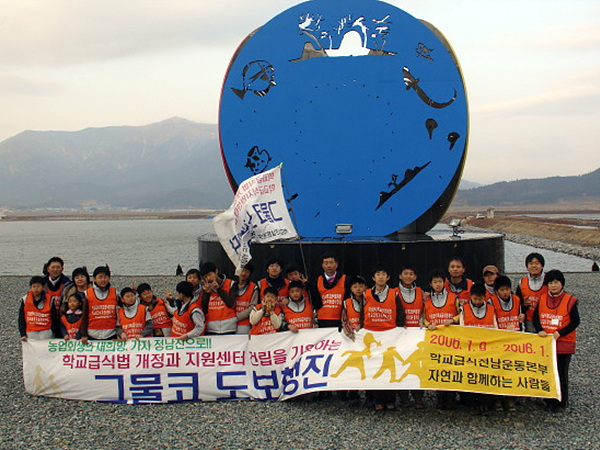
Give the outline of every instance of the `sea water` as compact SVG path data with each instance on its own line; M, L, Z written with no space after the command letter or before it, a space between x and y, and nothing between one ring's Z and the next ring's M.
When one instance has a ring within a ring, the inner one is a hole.
M31 275L40 274L44 263L52 256L61 256L65 261L67 275L76 267L87 266L90 271L96 266L108 264L115 275L174 275L179 263L185 271L198 266L198 251L197 236L214 231L210 219L179 219L174 220L99 220L77 221L0 221L0 275ZM523 272L526 254L537 250L545 256L547 269L555 268L565 271L579 272L591 270L592 261L577 257L505 241L505 271L510 272Z

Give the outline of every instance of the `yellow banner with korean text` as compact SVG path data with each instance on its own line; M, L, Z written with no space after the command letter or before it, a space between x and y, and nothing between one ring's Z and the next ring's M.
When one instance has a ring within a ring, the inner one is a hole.
M422 348L410 359L421 359L423 369L415 369L419 374L422 388L470 391L518 396L553 397L560 397L560 388L555 372L555 341L551 338L527 333L491 330L481 328L452 326L439 328L433 331L427 331Z

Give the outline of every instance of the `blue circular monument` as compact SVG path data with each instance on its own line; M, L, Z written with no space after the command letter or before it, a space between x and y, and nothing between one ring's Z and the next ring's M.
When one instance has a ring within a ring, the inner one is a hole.
M249 35L235 53L226 74L221 97L219 123L222 157L231 186L235 190L243 180L283 163L283 180L289 207L299 235L305 238L336 237L336 226L344 224L353 238L387 236L397 232L424 233L440 220L457 189L465 159L468 133L467 99L461 71L450 45L434 27L389 4L374 0L312 0L286 10Z
M372 263L381 261L396 275L404 264L415 266L423 282L432 268L445 268L451 256L460 256L467 262L467 276L478 279L485 264L504 266L504 248L502 235L479 233L452 234L449 230L431 230L445 213L457 189L466 158L469 124L467 96L459 63L449 43L435 27L379 0L312 0L286 10L250 34L235 51L225 77L221 95L219 121L221 151L226 172L234 192L243 181L282 163L284 194L300 240L252 244L252 254L258 277L263 276L262 266L271 256L278 256L288 263L304 264L307 275L313 279L319 274L319 255L328 250L337 253L346 273L369 275ZM215 235L199 237L199 262L213 261L228 274L234 269Z

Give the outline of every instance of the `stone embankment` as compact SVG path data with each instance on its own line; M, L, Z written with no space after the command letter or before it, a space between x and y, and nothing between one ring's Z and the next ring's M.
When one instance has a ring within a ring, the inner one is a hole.
M600 229L597 221L574 221L543 219L519 216L506 216L501 218L464 220L463 225L466 230L485 230L497 232L504 234L507 240L530 246L573 255L593 260L600 260Z

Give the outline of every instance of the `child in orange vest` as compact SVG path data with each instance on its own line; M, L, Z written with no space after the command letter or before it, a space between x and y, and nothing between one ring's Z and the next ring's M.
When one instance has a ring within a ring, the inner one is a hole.
M364 293L366 292L367 286L366 280L360 276L356 276L351 279L349 284L350 288L350 296L344 300L344 303L342 313L342 323L345 334L353 340L355 339L355 331L362 329L362 311L364 304Z
M118 315L117 326L119 331L118 335L122 340L134 339L138 339L142 337L148 337L152 335L153 326L151 314L145 305L141 304L132 288L126 287L121 292L121 305L118 309Z
M30 287L28 293L22 297L19 313L19 329L21 337L21 341L47 339L54 338L53 327L54 318L53 307L50 296L44 292L44 281L43 277L35 276L30 279L29 285Z
M250 333L252 335L258 335L275 333L282 327L283 319L283 315L279 306L277 305L278 289L274 287L269 287L264 290L262 304L256 305L250 314L249 319L252 326Z
M155 296L150 285L147 283L142 283L137 287L137 291L141 304L147 307L151 315L153 327L153 331L152 335L156 337L171 337L172 320L171 318L174 312L174 308L167 302L162 299Z
M81 340L83 344L87 344L89 338L101 340L113 339L117 337L117 305L120 300L115 288L110 285L111 273L108 266L100 266L95 268L93 275L94 281L92 287L88 288L84 301L82 322L81 329Z
M291 281L288 287L289 295L289 302L283 307L284 319L282 330L288 330L297 333L301 329L315 328L314 316L314 312L309 298L304 295L304 284L300 281Z
M234 301L237 323L236 334L248 334L251 327L249 320L249 316L254 306L258 303L259 295L256 283L249 281L254 269L252 264L248 263L243 267L241 272L238 276L238 279L232 283L230 291L231 295L235 297Z
M470 298L468 302L462 305L462 308L460 316L460 325L465 326L496 329L498 328L494 307L491 303L486 300L487 291L483 283L474 283L470 290Z
M547 287L544 283L544 269L545 261L542 255L534 252L529 254L526 258L525 263L528 272L528 276L522 278L516 291L516 295L522 299L525 309L526 318L525 319L525 331L535 333L536 329L533 323L533 318L534 312L541 297L547 293Z
M545 274L544 283L549 292L540 299L533 317L533 323L540 336L551 336L556 340L557 366L561 390L562 400L546 399L547 411L556 412L567 407L569 403L568 384L568 371L571 358L576 348L576 329L580 322L577 304L578 299L564 291L565 279L561 271L557 270L551 270Z
M416 285L417 275L414 267L406 265L400 270L399 277L398 294L405 314L406 322L406 327L418 327L422 326L422 318L424 301L422 289ZM424 395L424 391L420 390L411 390L410 392L415 402L415 409L424 409L423 399ZM409 391L403 390L399 392L400 401L403 406L408 406L409 402Z
M440 269L434 269L430 274L428 279L431 290L430 296L424 301L423 320L423 325L430 330L434 330L439 326L449 326L458 323L460 319L459 308L459 303L456 294L449 292L445 289L445 273ZM437 408L441 410L454 409L456 405L456 393L452 391L437 391Z
M61 314L61 334L65 340L76 339L80 339L81 335L80 330L83 313L82 309L83 301L78 293L72 293L67 300L67 309Z
M190 282L182 281L176 287L178 306L173 315L172 322L171 337L185 340L203 335L205 330L205 319L204 314L198 302L193 301L194 291L194 287Z
M375 283L374 287L366 291L365 296L365 300L362 312L362 322L365 329L373 331L384 331L405 326L405 320L404 310L400 301L397 290L390 288L388 284L390 277L388 270L384 267L378 264L374 269L372 278ZM378 390L373 393L376 410L383 410L385 402L385 407L390 410L396 409L396 392L392 390Z
M202 264L200 271L202 283L201 306L205 316L206 334L220 335L227 334L235 334L237 330L237 321L235 305L235 295L231 293L232 280L225 278L220 272L214 263L208 262Z

